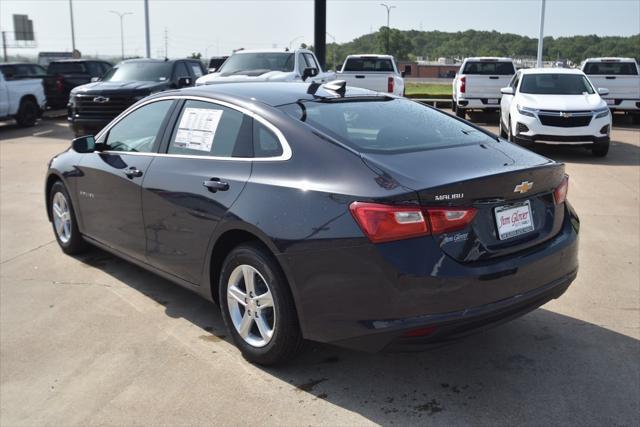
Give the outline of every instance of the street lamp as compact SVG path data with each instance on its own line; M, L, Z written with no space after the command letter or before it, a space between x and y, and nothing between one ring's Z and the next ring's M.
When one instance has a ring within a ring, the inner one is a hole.
M388 5L384 3L379 4L386 8L387 14L387 27L386 46L386 50L388 55L389 53L389 46L390 40L389 42L390 30L390 10L394 8L396 8L396 6L392 5Z
M334 71L336 71L336 40L334 36L327 32L326 33L333 41L334 47L333 45L332 54L332 59Z
M132 15L134 13L128 12L123 12L123 13L116 11L111 10L108 12L118 15L120 19L121 39L121 54L123 61L125 57L124 50L124 46L123 27L123 20L124 16L128 15Z
M301 39L305 36L300 36L293 38L289 43L289 49L293 48L292 47L292 44L297 40Z

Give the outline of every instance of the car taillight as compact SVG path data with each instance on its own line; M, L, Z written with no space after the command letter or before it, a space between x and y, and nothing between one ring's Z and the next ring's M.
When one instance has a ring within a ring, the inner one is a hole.
M466 91L466 78L467 77L464 76L460 77L460 91L461 93L465 93Z
M394 91L394 78L392 77L388 77L388 85L387 90L390 94L391 93Z
M380 243L453 231L463 228L471 222L477 211L473 208L464 209L456 208L428 208L399 206L361 202L353 202L350 206L350 211L364 233L373 243Z
M63 79L62 77L58 77L56 80L55 84L55 88L58 93L64 92L63 91Z
M568 190L569 176L565 175L561 183L554 191L554 199L556 204L559 204L565 202L567 197Z
M476 214L476 209L472 208L464 209L442 208L427 208L431 225L432 234L439 234L459 230L464 228L472 221Z

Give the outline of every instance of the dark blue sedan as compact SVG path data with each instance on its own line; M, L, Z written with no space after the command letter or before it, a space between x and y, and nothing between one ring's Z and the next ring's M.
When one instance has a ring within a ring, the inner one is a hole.
M417 349L519 316L561 295L577 275L579 218L566 200L568 181L563 165L516 146L465 121L407 99L346 87L342 81L324 85L296 83L245 83L198 87L151 95L129 108L95 136L75 139L71 148L51 159L46 180L47 212L60 247L68 254L78 254L90 244L101 247L218 303L233 340L249 361L272 365L294 356L304 338L368 351Z

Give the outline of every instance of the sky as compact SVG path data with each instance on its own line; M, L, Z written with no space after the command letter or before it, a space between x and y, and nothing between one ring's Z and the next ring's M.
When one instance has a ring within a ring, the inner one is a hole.
M266 0L149 0L151 44L151 56L164 56L165 38L169 57L179 57L200 51L205 57L228 54L235 48L263 48L297 46L302 42L313 44L313 0L270 1ZM390 19L391 27L403 30L435 30L451 32L473 29L513 33L537 38L539 26L540 0L381 0L392 6ZM143 0L73 0L76 47L84 54L108 56L121 54L120 19L110 10L133 13L124 17L125 55L145 55ZM545 36L565 36L595 34L602 36L626 36L640 33L640 0L546 0ZM13 31L12 14L26 14L33 20L37 49L9 49L9 53L36 56L38 51L71 51L71 26L68 0L0 0L0 30ZM327 41L346 42L386 25L386 11L379 0L327 0Z

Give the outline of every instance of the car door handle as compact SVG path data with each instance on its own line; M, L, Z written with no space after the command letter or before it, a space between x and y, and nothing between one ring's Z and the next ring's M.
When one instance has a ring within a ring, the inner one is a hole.
M493 79L499 79L499 77L497 76L491 76L488 78Z
M617 78L614 76L606 76L605 78L609 80L613 80Z
M365 77L365 75L355 75L355 78L358 79L364 79Z
M211 192L223 191L227 191L229 188L229 184L226 182L220 181L220 179L218 178L211 178L211 179L203 182L203 186L204 186Z
M143 174L143 172L135 167L136 166L132 166L124 171L125 175L129 178L132 179L136 177L141 177Z

